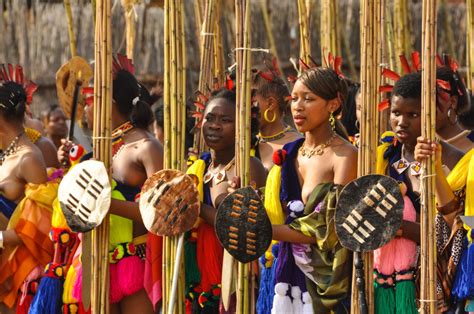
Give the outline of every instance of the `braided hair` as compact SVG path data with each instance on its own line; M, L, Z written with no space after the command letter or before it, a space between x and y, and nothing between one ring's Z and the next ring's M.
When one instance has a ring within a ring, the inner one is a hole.
M340 114L343 109L343 105L346 101L348 93L348 89L346 80L338 75L333 69L326 67L317 67L315 68L311 68L303 72L298 79L312 92L327 101L339 98L341 103L338 109L333 113L335 117ZM336 128L335 130L337 134L346 139L348 138L347 133L343 126L337 118L336 121Z
M136 127L147 130L153 119L153 113L148 102L151 97L145 87L139 83L131 73L125 70L119 70L116 75L113 81L113 98L117 106L118 111L124 116L129 118L130 120Z
M288 101L287 97L291 95L286 84L279 76L273 75L272 80L268 80L260 75L255 75L255 77L252 84L257 94L258 94L265 98L271 97L275 98L278 104L278 108L282 116L286 112L288 105Z
M10 81L6 82L0 84L0 113L4 116L6 120L11 120L17 122L23 121L26 108L26 103L27 97L26 93L24 89L20 84Z

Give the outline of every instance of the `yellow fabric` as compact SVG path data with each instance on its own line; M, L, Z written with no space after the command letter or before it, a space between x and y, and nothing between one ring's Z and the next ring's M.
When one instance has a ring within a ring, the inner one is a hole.
M36 130L31 128L25 127L25 133L30 141L34 144L38 141L41 137L42 136L40 132Z
M466 153L462 159L458 162L454 168L450 173L447 178L448 183L453 191L457 191L465 188L466 195L465 196L465 216L474 216L474 149L472 149ZM471 228L464 223L464 227L468 232L468 236L471 243L472 241L470 234Z
M60 228L70 230L70 229L64 216L61 208L60 205L58 198L55 198L52 205L53 209L52 220L51 224L53 228Z
M24 203L28 200L33 201L43 208L50 209L53 202L57 195L58 185L57 183L48 183L46 184L27 184L25 190L25 196L20 202L17 206L17 209L13 213L8 224L7 229L8 230L14 229L17 224L19 219L21 215L21 211L20 209L24 208Z
M80 259L78 258L74 258L72 264L69 268L64 282L62 299L64 304L69 304L76 303L79 301L73 297L73 290L75 283L76 283L78 274L77 273L78 264L80 263Z
M271 169L267 177L266 183L264 203L268 216L272 224L284 224L285 218L281 205L280 198L281 172L281 167L274 165Z
M133 241L133 221L129 219L119 216L111 214L110 217L109 248L112 249L117 245L121 243L127 243ZM118 200L124 201L126 200L122 193L114 189L117 184L115 180L112 180L112 198Z
M204 173L206 166L205 161L201 159L198 159L189 167L186 173L189 175L194 175L199 179L198 188L200 198L200 202L203 202L204 198L204 186L202 178L204 177Z
M395 133L391 131L386 131L381 135L382 144L377 147L376 156L376 174L386 175L386 170L388 166L388 160L384 158L384 153L393 142L387 142L383 141L385 138L390 137L395 137Z

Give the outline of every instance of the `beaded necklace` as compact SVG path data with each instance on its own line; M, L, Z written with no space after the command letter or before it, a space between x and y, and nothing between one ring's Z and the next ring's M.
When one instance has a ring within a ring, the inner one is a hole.
M21 137L24 133L25 132L21 132L20 134L16 136L8 146L3 152L0 156L0 166L3 165L4 162L7 157L13 155L17 150L19 146L19 142L21 138Z
M262 135L259 131L258 136L260 143L265 143L275 141L280 139L284 137L286 133L292 131L292 128L289 126L288 125L285 129L273 135L267 136Z
M133 124L129 121L127 121L112 131L112 159L115 160L115 159L124 147L125 142L123 138L125 134L129 132L130 130L134 128Z

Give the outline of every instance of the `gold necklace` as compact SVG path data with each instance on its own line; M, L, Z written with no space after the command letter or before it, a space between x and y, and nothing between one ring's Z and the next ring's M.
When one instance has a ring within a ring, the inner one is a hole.
M214 165L214 160L212 160L211 164L210 164L206 173L203 178L204 183L206 184L210 182L212 179L213 185L214 187L225 180L227 171L229 171L231 168L235 163L235 156L225 167L220 170L216 171L215 169L216 169Z
M19 146L19 144L18 146L21 137L24 133L25 132L21 132L20 134L15 137L5 150L0 156L0 166L3 165L4 162L7 157L14 154L17 150Z
M307 149L304 147L305 143L300 147L299 151L303 157L311 158L315 155L319 156L323 154L325 149L325 148L329 147L336 136L335 132L333 135L324 143L320 144L315 147L311 149Z
M273 135L267 136L262 135L260 131L258 134L258 138L259 138L261 143L265 143L275 141L280 139L284 137L286 133L292 130L290 126L287 126L285 129Z

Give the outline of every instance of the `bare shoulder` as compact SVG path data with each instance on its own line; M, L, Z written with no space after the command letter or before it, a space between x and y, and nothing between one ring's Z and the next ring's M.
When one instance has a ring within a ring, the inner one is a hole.
M337 158L352 159L350 160L354 159L357 160L357 152L358 152L356 147L347 141L339 137L338 137L334 140L334 144L332 145L332 149Z
M25 182L30 183L38 184L46 182L47 178L47 175L45 162L41 152L36 146L32 144L23 146L19 152L21 156L19 160L19 172L18 177L22 178Z
M441 140L442 150L442 161L449 169L453 169L458 162L464 155L465 154L454 146L446 142L442 141Z
M266 171L263 165L260 160L254 157L250 157L250 172L251 180L256 182L257 186L257 187L261 187L265 185L266 175Z

